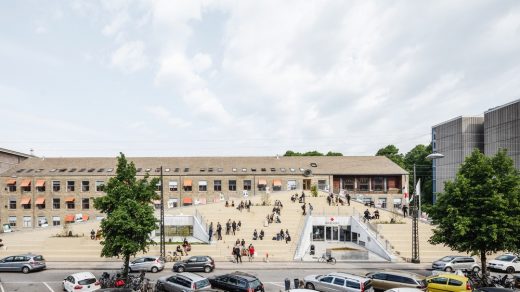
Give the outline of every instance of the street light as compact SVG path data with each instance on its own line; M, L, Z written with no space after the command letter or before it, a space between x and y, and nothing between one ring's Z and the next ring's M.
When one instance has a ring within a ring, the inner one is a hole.
M412 213L412 256L411 263L420 263L419 248L418 220L420 215L421 206L420 199L417 195L416 176L416 164L414 163L413 169L414 191L414 197ZM445 156L440 153L432 153L425 157L431 160L442 158Z

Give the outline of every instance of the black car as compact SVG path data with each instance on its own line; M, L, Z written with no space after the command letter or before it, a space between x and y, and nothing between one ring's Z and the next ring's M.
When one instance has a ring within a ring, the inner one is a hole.
M215 267L215 263L213 259L209 256L193 256L183 261L176 262L173 267L173 271L181 273L185 271L203 271L207 273L213 271Z
M264 292L264 286L258 278L252 275L245 273L240 272L236 272L222 275L209 279L213 289L214 288L222 289L226 291L237 292L244 292L259 291Z

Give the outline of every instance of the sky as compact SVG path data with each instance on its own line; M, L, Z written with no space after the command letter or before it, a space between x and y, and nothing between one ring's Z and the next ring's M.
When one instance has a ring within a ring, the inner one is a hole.
M481 115L488 109L520 98L520 1L278 1L172 1L23 0L19 1L0 1L0 116L4 123L0 130L0 147L46 157L113 157L122 152L129 156L267 156L293 151L341 152L345 155L373 155L382 147L394 143L404 154L416 145L431 142L431 126L461 115Z

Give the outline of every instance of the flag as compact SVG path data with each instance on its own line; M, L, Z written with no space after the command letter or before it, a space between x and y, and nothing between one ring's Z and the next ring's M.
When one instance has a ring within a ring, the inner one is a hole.
M419 179L416 184L414 193L410 198L410 204L412 204L412 203L416 197L420 199L420 179Z
M405 205L409 203L409 195L405 186L403 189L404 196L403 197L403 204Z

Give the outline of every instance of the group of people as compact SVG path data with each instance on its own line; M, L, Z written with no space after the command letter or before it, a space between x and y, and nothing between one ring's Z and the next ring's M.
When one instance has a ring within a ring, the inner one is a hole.
M279 233L276 234L276 238L273 238L273 240L276 239L277 241L284 240L286 241L286 245L290 240L291 242L291 238L288 229L286 229L285 233L283 229L282 228Z
M93 240L100 240L101 238L101 231L99 228L96 232L93 228L90 233L92 241Z
M295 193L295 194L291 196L291 200L293 203L297 201L297 199L299 203L305 203L305 194L302 190L301 196L298 195L298 193Z
M301 207L302 211L302 215L305 216L306 216L307 212L307 208L308 209L310 214L312 214L313 208L313 206L309 203L303 203ZM306 206L307 204L308 206L308 207Z
M191 251L191 245L185 237L183 240L182 248L181 249L181 245L177 245L176 249L173 254L176 256L180 254L182 256L186 255L187 256L188 256L188 252Z
M226 235L230 235L232 231L233 236L234 234L235 236L236 231L240 231L240 229L242 225L241 221L239 219L238 224L234 219L232 222L230 218L226 223Z
M247 248L246 244L244 239L241 240L237 239L234 246L232 252L232 256L233 254L236 263L242 263L242 256L247 256L250 262L252 262L254 258L255 253L255 249L252 243L251 242Z
M265 235L265 234L262 228L259 234L256 229L254 229L253 236L252 240L256 240L258 239L263 240L263 239Z
M364 217L363 217L365 221L368 221L372 219L379 219L380 215L378 210L377 209L375 210L373 215L372 216L370 212L367 208L364 212Z
M340 204L343 206L345 203L342 198L338 195L334 195L333 193L330 193L328 197L327 195L327 201L329 206L336 205L334 206L338 206ZM349 207L350 205L350 197L347 193L348 198L347 200Z

